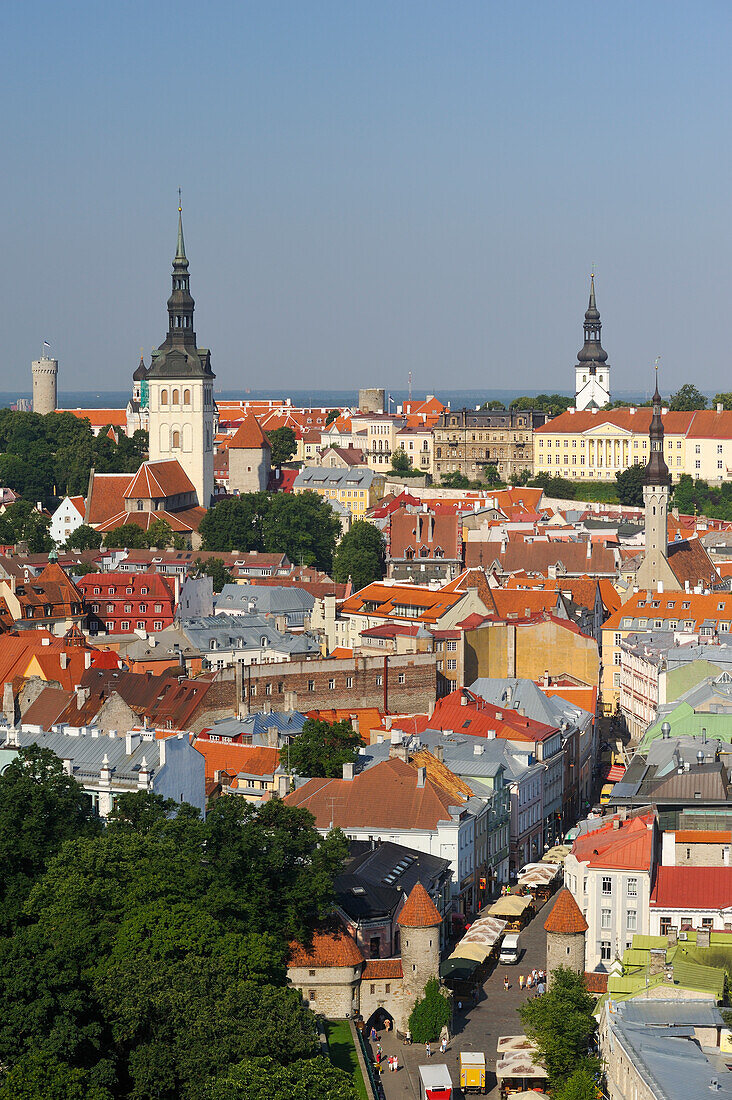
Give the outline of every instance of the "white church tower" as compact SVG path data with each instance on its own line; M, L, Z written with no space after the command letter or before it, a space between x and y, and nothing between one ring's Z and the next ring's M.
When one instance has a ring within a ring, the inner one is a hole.
M596 305L594 279L594 273L591 280L589 303L584 322L584 344L578 355L578 362L576 367L575 406L578 410L593 408L601 408L611 400L610 391L610 369L607 361L608 357L601 344L601 327L600 315Z
M199 505L209 508L213 494L213 449L215 408L213 394L214 375L211 369L209 349L197 349L193 323L194 301L190 293L188 263L185 253L182 224L182 210L179 205L178 235L176 254L173 262L172 293L168 300L169 326L165 340L153 354L151 364L146 374L149 415L149 453L151 461L177 459L196 489Z

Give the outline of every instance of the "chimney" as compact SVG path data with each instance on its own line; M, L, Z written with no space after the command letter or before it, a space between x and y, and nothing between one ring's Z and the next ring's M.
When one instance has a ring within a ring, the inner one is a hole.
M657 975L665 970L666 960L666 948L650 948L649 972L649 976Z
M76 686L76 704L79 711L84 706L90 695L90 689L87 687Z
M588 538L586 546L586 559L590 561L592 554L592 547L591 540L592 539Z
M84 665L85 669L91 668L92 658L92 654L91 650L86 650L84 656Z
M11 726L15 724L15 699L13 693L12 682L5 682L3 689L3 704L2 708L4 716Z
M435 752L434 754L439 763L444 763L444 748L441 744L435 747Z
M353 762L347 762L342 765L342 776L343 780L350 781L354 779L355 770L355 766Z
M139 732L127 732L125 740L125 751L128 756L134 752L141 742L141 738Z
M62 670L66 670L68 666L68 659L69 661L68 654L64 651L59 654L60 660L60 666Z
M290 785L290 777L286 774L280 774L277 778L277 793L280 798L284 798L289 791Z
M545 668L543 678L544 687L547 688L550 686L550 677L548 669Z
M426 767L420 766L417 770L417 788L424 788L426 781Z
M473 756L480 756L484 754L484 746L477 741L473 749Z
M73 777L73 760L69 758L64 758L63 763L63 768L65 775Z
M721 403L717 403L716 408L716 412L719 414L723 412L723 404Z

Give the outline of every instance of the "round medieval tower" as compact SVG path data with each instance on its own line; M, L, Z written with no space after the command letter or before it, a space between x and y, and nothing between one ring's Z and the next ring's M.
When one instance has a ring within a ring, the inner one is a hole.
M401 952L404 991L414 999L422 996L426 983L433 978L439 979L441 916L422 884L418 881L411 891L397 919L400 930Z
M585 973L585 936L588 926L570 891L565 887L560 891L550 914L544 925L547 936L546 944L547 956L546 972L547 976L547 985L551 986L553 973L558 967L563 966L580 974Z

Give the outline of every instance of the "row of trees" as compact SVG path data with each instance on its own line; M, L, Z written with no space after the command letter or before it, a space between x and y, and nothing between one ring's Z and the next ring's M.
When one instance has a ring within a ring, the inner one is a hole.
M277 1100L302 1095L300 1082L307 1081L312 1094L335 1100L355 1100L351 1078L319 1056L315 1018L285 981L288 944L294 937L306 943L316 923L332 906L333 882L347 851L342 833L320 838L308 813L275 800L256 809L236 799L219 799L203 822L194 807L178 805L146 792L121 796L108 825L102 828L82 790L51 751L35 746L21 750L0 780L0 1100L225 1100L262 1097Z
M148 447L147 433L139 430L130 438L120 431L117 442L110 438L104 428L95 438L88 420L79 418L70 413L50 413L44 416L28 412L16 412L4 407L0 412L0 483L11 488L29 501L48 504L56 497L87 493L90 468L101 472L135 472L146 455Z

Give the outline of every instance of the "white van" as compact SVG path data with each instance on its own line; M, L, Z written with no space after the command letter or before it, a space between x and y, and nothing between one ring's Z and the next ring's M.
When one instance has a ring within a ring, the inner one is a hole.
M506 933L501 944L499 959L499 964L514 964L518 962L520 954L519 941L519 933Z

